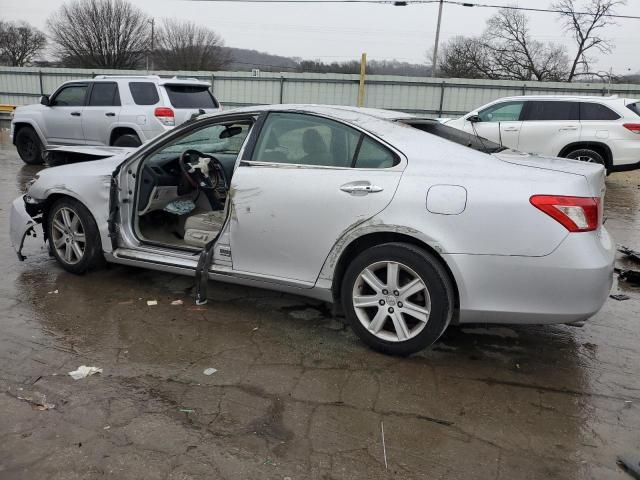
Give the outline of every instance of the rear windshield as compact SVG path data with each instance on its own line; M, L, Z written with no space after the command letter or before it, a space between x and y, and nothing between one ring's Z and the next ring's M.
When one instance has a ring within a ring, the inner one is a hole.
M489 154L499 152L505 150L506 148L485 138L450 127L433 120L402 120L401 122L425 132L445 139L466 147Z
M634 112L636 115L640 116L640 104L637 102L626 105L628 106L627 107L627 108Z
M218 104L206 86L176 85L165 85L165 88L168 94L172 106L176 108L218 108Z

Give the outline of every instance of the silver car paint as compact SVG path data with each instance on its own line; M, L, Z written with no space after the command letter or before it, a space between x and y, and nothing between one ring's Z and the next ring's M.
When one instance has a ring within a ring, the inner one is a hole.
M342 254L352 241L373 232L393 232L415 238L439 252L454 277L460 300L460 322L487 321L510 323L552 323L582 320L594 314L602 305L611 286L614 245L604 227L595 232L570 234L558 223L528 204L528 198L534 194L598 196L603 192L604 176L602 167L569 161L534 157L511 152L490 156L375 116L376 112L316 106L279 106L270 108L304 111L350 123L397 148L408 160L395 194L387 207L372 216L353 217L334 238L321 269L314 263L318 279L310 281L306 271L297 278L281 278L277 265L264 261L271 274L237 271L234 263L243 264L245 251L232 248L234 267L213 264L210 278L289 291L331 301L335 268ZM37 200L56 192L69 194L87 205L98 223L107 260L190 274L195 265L194 256L188 253L128 242L134 238L126 221L120 230L126 246L113 253L106 225L107 215L108 181L114 168L125 159L121 156L95 162L58 167L45 171L28 192ZM458 215L431 213L426 208L427 192L432 185L459 185L466 189L468 196L465 209ZM237 186L230 193L232 209L226 228L239 220L250 222L255 219L250 215L236 216L247 196ZM270 229L286 228L290 216L262 217L255 226L271 220ZM284 252L289 239L271 238L271 252ZM288 207L299 219L304 218L305 209L289 202ZM298 227L310 230L314 223L312 218ZM334 211L317 211L317 215L333 216ZM291 168L273 167L281 173L289 172ZM307 244L310 251L316 249L316 243ZM256 202L263 195L257 191ZM271 214L278 213L272 205Z

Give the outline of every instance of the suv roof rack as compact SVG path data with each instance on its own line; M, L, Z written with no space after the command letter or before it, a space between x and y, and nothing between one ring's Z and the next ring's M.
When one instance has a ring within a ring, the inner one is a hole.
M118 75L104 74L94 75L94 79L98 79L121 78L137 78L158 79L159 81L160 77L157 75Z

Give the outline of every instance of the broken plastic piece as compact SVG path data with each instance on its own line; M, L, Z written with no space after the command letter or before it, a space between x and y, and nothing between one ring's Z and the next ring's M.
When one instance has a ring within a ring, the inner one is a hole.
M183 305L183 301L179 299L177 300L175 300L171 302L172 307L173 306L176 306Z
M75 380L81 379L95 374L103 372L102 368L95 367L91 367L82 365L76 370L68 373Z
M37 400L33 398L29 397L24 397L18 396L17 399L25 401L31 404L32 409L42 411L50 410L55 408L55 404L49 403L46 402L46 396L42 394L42 400Z
M213 368L208 368L203 371L203 374L208 376L212 375L217 372L217 369Z
M635 479L640 480L640 458L638 455L628 454L619 455L617 461L618 465L620 466Z
M637 251L624 246L620 246L618 249L619 252L624 254L630 257L639 262L640 262L640 252Z
M640 284L640 273L639 271L631 270L620 270L619 273L619 279L623 280L623 281L636 284Z
M609 296L611 297L610 298L620 301L628 300L630 297L624 294L613 294Z
M158 304L157 300L148 300L147 303L148 306L153 306L158 305Z

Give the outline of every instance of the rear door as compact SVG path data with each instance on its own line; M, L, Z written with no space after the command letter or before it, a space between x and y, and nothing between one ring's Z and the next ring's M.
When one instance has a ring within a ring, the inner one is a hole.
M565 146L580 140L581 126L579 119L579 103L574 101L554 100L535 100L526 102L521 129L518 150L528 153L557 156Z
M219 109L219 104L210 91L208 85L180 84L162 84L168 98L169 102L175 113L175 122L176 126L190 119L193 114L197 114L201 109L208 113L213 113Z
M322 117L298 113L270 113L264 122L254 147L248 147L233 175L230 192L231 206L230 240L234 270L275 281L289 281L295 285L313 286L323 264L333 246L347 230L382 211L393 197L406 162L397 152L364 133L342 123Z
M464 130L472 134L476 134L506 147L514 149L518 148L521 123L521 118L524 102L522 101L504 101L489 106L477 113L480 121L472 123L465 119Z
M43 111L43 116L45 135L47 139L47 143L58 144L84 144L85 141L82 126L82 111L84 107L86 95L89 87L88 83L75 83L66 85L57 91L51 98L49 107Z
M82 113L82 125L86 143L90 145L109 145L110 135L112 129L112 125L117 122L120 114L121 105L117 82L94 82L89 93L89 99Z

